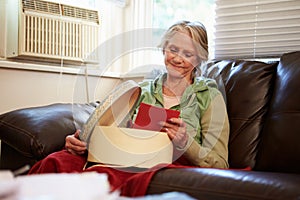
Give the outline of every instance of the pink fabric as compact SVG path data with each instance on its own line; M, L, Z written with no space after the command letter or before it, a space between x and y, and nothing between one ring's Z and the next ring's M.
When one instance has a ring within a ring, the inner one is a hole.
M44 159L42 160L37 163L30 169L29 174L50 173L66 173L83 172L83 169L86 162L86 156L78 156L70 154L68 151L64 150L56 152L55 152L49 155Z

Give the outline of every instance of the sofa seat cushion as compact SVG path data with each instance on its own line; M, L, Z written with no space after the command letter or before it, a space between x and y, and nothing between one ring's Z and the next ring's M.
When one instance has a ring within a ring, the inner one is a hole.
M37 159L38 160L43 158L53 152L61 149L64 147L65 137L70 134L74 133L76 129L80 129L95 108L95 104L78 104L56 103L50 105L20 109L5 113L0 116L0 140L5 143L25 157Z

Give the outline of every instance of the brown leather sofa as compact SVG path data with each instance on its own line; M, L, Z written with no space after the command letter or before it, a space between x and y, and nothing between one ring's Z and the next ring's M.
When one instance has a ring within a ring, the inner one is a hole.
M148 194L154 194L172 191L184 192L198 199L273 199L300 199L300 52L291 52L281 56L280 60L269 63L245 60L224 60L211 63L206 71L206 76L216 79L226 99L230 124L229 157L230 169L193 168L185 169L163 169L154 176L148 188ZM76 128L81 127L95 107L94 104L54 104L45 106L18 110L0 115L1 163L1 168L14 170L26 164L33 164L52 152L63 148L65 135L74 133Z

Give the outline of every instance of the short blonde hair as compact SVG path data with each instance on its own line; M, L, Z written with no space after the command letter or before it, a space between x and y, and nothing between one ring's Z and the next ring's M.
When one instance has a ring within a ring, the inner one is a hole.
M195 47L197 51L197 55L200 59L200 65L196 66L196 70L200 70L201 65L205 63L208 59L208 43L207 32L205 27L202 23L197 21L193 22L187 21L179 21L171 26L165 33L159 46L164 51L166 46L167 46L169 39L177 32L187 32L194 42L195 43Z

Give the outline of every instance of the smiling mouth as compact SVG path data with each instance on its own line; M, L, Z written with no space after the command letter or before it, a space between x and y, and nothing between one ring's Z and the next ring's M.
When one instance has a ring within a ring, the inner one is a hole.
M185 68L183 66L179 66L175 64L170 63L171 66L175 68Z

